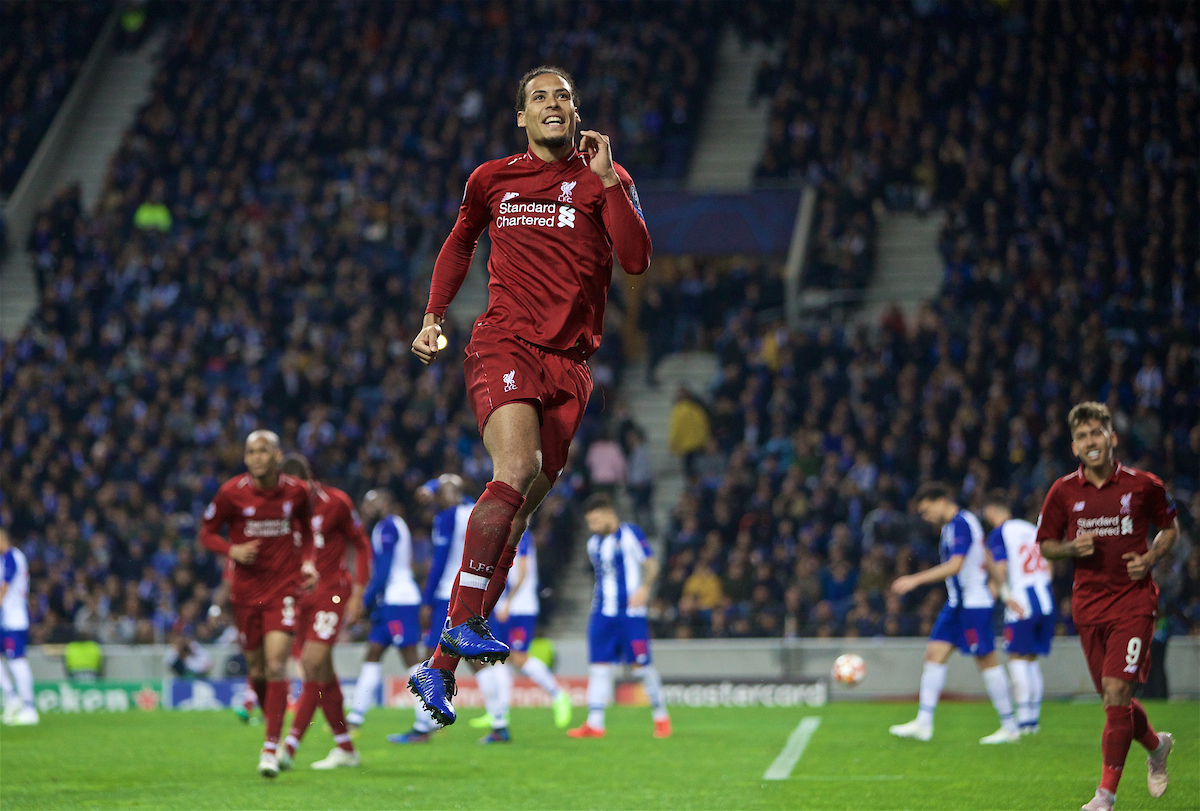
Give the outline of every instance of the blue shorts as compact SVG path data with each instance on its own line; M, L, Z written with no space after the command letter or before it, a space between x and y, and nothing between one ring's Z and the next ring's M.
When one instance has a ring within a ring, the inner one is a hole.
M975 608L953 607L947 604L940 610L930 635L930 640L947 642L958 648L962 653L978 657L986 655L995 650L995 635L993 625L993 608Z
M368 643L375 643L386 647L390 645L400 648L416 645L420 638L419 605L406 605L402 606L385 604L378 607L371 615L372 624L367 638Z
M492 632L495 637L509 646L510 650L517 652L526 652L535 636L538 615L510 615L507 621L503 622L496 621L491 622Z
M1006 624L1004 628L1005 650L1008 654L1045 656L1049 654L1052 640L1055 634L1056 618L1052 615L1037 614L1030 617Z
M590 657L590 663L625 663L637 665L645 665L651 662L649 642L649 628L647 618L643 616L618 616L612 617L594 613L589 618L588 634Z
M448 615L449 605L449 600L435 600L432 604L429 630L424 640L425 647L431 652L437 645L444 627Z
M5 629L0 632L0 648L7 659L19 659L25 657L25 650L28 643L28 630L11 630Z

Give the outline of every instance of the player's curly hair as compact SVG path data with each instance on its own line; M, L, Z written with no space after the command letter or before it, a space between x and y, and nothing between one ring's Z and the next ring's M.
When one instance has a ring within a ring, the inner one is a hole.
M569 73L560 67L547 65L542 65L529 70L520 80L516 95L515 108L517 112L524 112L527 101L527 86L530 81L540 75L549 73L557 75L566 81L570 90L572 98L578 109L578 95L575 82Z
M1070 410L1067 420L1072 435L1081 424L1094 420L1099 421L1103 428L1110 431L1112 427L1112 419L1111 412L1105 404L1095 401L1086 401L1076 405Z

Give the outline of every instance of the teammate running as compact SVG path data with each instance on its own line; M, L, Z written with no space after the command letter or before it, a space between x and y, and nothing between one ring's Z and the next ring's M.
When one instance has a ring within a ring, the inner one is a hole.
M437 258L422 328L411 349L427 365L437 357L444 315L467 273L477 239L486 227L492 240L488 310L475 322L465 361L468 395L486 448L493 461L494 476L477 503L467 527L464 552L446 627L430 660L410 678L410 687L443 726L454 722L454 672L460 657L481 661L503 661L510 649L492 636L486 620L504 588L516 548L532 514L559 475L593 386L586 360L599 348L614 251L626 273L640 274L650 266L651 244L630 175L613 161L608 137L593 130L583 130L577 151L574 138L580 121L575 83L563 69L543 66L531 70L518 82L516 124L527 131L527 152L480 165L468 179L458 219Z
M320 706L333 733L335 746L326 758L314 762L311 767L320 770L357 766L360 760L348 730L343 705L343 696L333 663L332 649L342 628L355 622L360 614L363 589L370 571L371 553L361 522L349 496L339 489L321 484L314 479L307 459L299 454L291 454L282 462L281 471L307 483L311 494L312 516L311 521L320 586L300 599L293 655L299 655L304 682L295 710L292 726L278 758L282 769L290 768L295 754L316 710ZM346 560L352 548L354 555L355 577L352 585Z
M1027 521L1012 517L1005 490L996 490L984 502L983 517L993 528L987 537L986 545L992 556L999 596L1005 608L1004 638L1018 726L1022 735L1035 734L1039 731L1040 707L1043 695L1043 679L1038 657L1049 655L1056 624L1056 615L1051 588L1051 572L1036 542L1036 528Z
M1170 555L1179 533L1175 506L1159 477L1121 464L1113 456L1118 443L1108 408L1099 402L1083 402L1072 408L1068 415L1072 451L1081 463L1078 470L1055 481L1046 495L1038 525L1037 540L1046 559L1074 558L1073 617L1096 690L1102 695L1106 718L1102 739L1102 776L1094 797L1082 808L1086 811L1111 811L1131 741L1136 740L1148 750L1148 791L1153 798L1162 796L1168 785L1167 758L1174 743L1170 733L1155 733L1143 707L1133 696L1135 684L1146 681L1150 664L1150 649L1158 603L1158 589L1151 574L1153 566ZM1152 544L1146 545L1151 525L1160 528Z
M956 504L951 490L944 484L929 482L921 486L914 497L915 507L924 521L941 527L940 564L919 573L897 577L892 586L893 593L902 595L920 586L945 581L949 597L935 621L927 646L920 687L918 716L912 722L890 726L889 731L895 736L926 741L932 739L934 713L946 680L947 662L955 648L974 658L988 694L1000 718L1002 728L980 739L981 744L1013 743L1021 739L1013 714L1005 670L998 663L992 619L995 600L988 586L983 530L977 518Z
M278 436L272 431L256 430L246 439L244 460L248 470L223 484L205 511L199 539L206 548L234 560L230 581L230 601L249 676L264 714L266 730L258 768L263 777L274 778L280 770L277 751L287 705L286 665L297 623L298 601L303 591L311 591L319 579L315 564L308 485L279 471L282 456ZM227 526L229 541L219 535Z

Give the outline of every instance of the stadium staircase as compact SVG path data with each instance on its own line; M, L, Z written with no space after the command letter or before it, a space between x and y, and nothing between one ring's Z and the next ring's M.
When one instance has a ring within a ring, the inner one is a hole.
M55 154L41 161L36 153L26 172L39 172L35 191L25 207L32 213L42 207L57 190L75 181L80 182L83 205L89 213L94 210L105 181L111 157L118 149L125 133L133 124L137 111L150 97L151 83L157 71L156 59L166 41L167 31L158 31L135 52L113 53L111 37L101 36L94 47L100 50L88 59L96 59L95 76L81 91L85 95L77 100L68 98L43 142L38 151L51 150ZM33 218L29 215L12 219L11 247L0 270L0 327L5 336L15 335L23 328L38 301L33 260L24 247ZM26 180L24 176L13 196L18 197Z
M627 404L634 419L646 432L655 479L654 510L657 534L651 534L651 545L660 553L663 545L661 535L684 488L681 460L670 453L667 444L669 416L676 392L682 384L704 397L717 374L717 357L713 353L694 352L667 355L657 369L658 387L647 386L645 360L630 364L625 372L620 398ZM553 639L585 636L595 577L586 555L572 556L570 567L561 584L558 608L547 632Z
M756 166L767 139L770 107L768 99L753 100L752 96L758 68L764 59L778 63L778 47L772 48L759 42L745 47L730 26L722 36L714 82L701 123L695 152L687 180L687 187L694 191L745 191L752 188Z
M875 270L865 295L865 300L855 319L859 324L876 325L892 303L897 304L908 321L922 303L930 300L938 294L944 278L944 265L937 243L943 217L937 211L922 216L912 212L888 212L880 215Z

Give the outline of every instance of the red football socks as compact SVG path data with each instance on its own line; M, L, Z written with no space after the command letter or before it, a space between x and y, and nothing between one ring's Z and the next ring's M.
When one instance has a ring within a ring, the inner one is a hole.
M260 709L266 707L266 697L267 683L265 679L249 680L248 681L257 700L257 703Z
M288 682L284 680L266 682L265 697L263 703L263 709L266 726L265 750L276 751L284 723L288 694Z
M509 573L515 559L516 547L506 545L502 551L485 593L482 614L486 617L490 617L500 597L505 589Z
M337 743L340 748L350 752L355 751L349 735L344 713L344 701L339 681L335 679L322 685L313 684L315 688L319 690L320 705Z
M1139 741L1148 751L1154 751L1159 745L1159 739L1158 735L1151 726L1144 708L1137 699L1132 699L1131 704L1132 730L1134 739Z
M1115 794L1120 780L1123 768L1134 734L1134 724L1130 707L1111 706L1105 708L1106 720L1102 738L1103 765L1100 787Z
M472 510L465 535L463 560L457 580L458 592L450 606L450 625L459 625L475 615L485 615L484 604L487 588L503 551L507 545L515 515L525 501L523 496L504 482L494 481L488 483L483 494Z
M295 738L298 743L303 737L310 724L318 703L322 685L312 681L306 681L296 705L289 737Z

